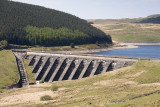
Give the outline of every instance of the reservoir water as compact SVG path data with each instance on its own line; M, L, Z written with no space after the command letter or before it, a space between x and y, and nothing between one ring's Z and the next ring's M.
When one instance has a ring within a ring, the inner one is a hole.
M151 58L160 58L160 45L139 45L138 48L126 49L119 49L107 51L95 53L94 54L104 55L108 55L121 56L136 57Z

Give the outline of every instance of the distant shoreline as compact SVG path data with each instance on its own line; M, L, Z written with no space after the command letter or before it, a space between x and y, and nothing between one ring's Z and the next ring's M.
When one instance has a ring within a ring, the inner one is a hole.
M55 53L59 53L72 54L86 54L95 53L107 51L118 49L127 49L134 48L138 48L138 46L132 45L123 45L119 44L122 46L115 46L107 48L97 49L86 50L78 51L58 51Z
M86 54L95 53L107 51L118 49L127 49L138 48L137 44L138 45L160 45L160 43L119 43L119 46L115 46L106 48L96 49L87 50L75 51L51 51L51 53L55 53L66 54L78 54L76 55L82 54ZM44 51L38 51L41 52L46 52Z
M119 43L122 45L160 45L160 43Z
M114 46L113 47L109 47L109 48L103 48L103 49L93 49L93 50L87 50L87 52L84 52L84 53L97 53L97 52L104 52L105 51L115 50L115 49L130 49L130 48L138 48L138 46L135 46L135 45L129 45L129 44L125 44L124 46L123 44L120 44L121 46L114 47ZM83 53L83 52L82 53Z
M138 45L160 45L160 43L120 43L119 42L120 46L115 47L117 46L113 47L115 46L109 48L97 49L90 50L84 51L80 51L80 53L85 53L86 54L91 53L95 53L107 51L118 49L125 49L138 48L137 44ZM76 53L76 52L75 51L75 53Z

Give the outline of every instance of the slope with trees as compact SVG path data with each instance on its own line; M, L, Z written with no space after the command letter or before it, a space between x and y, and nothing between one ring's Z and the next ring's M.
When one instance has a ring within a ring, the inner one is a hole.
M112 43L111 37L100 30L94 27L89 24L84 20L72 15L62 12L55 10L33 5L5 0L0 0L0 40L7 40L9 44L10 43L15 44L24 44L31 45L30 41L28 41L27 34L25 33L28 33L25 28L28 26L37 27L37 29L42 29L46 27L53 30L60 30L65 28L69 30L73 30L70 32L77 32L82 34L86 36L84 41L78 42L78 44L82 44L86 43L87 40L89 44L90 43L94 43L97 41L103 42ZM67 37L72 35L68 35L68 33L64 29L65 33L63 37L69 38ZM64 43L58 43L58 45L68 45L68 43L64 41ZM54 44L49 44L47 45L51 46ZM61 38L61 35L59 35L59 38ZM78 34L73 37L80 35ZM38 44L36 45L42 45L40 44L36 43ZM81 36L77 38L77 39L81 37ZM75 34L77 33L72 33ZM72 38L71 36L70 39ZM61 41L56 41L59 42Z

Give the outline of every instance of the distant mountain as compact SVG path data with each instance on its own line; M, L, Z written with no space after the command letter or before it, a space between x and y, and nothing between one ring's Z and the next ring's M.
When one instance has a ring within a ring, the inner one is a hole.
M136 23L147 23L160 24L160 14L155 14L157 15L151 15L147 17L142 19L143 20L141 20Z
M125 23L135 23L133 22L137 21L137 19L133 19L125 18L123 19L89 19L88 22L91 23L91 22L95 24L112 24Z
M59 11L53 9L49 9L44 7L27 4L23 3L15 2L8 0L0 0L0 40L6 40L10 43L16 44L35 45L43 45L47 46L60 45L68 45L73 42L73 43L78 44L92 43L96 43L96 41L110 43L112 43L111 37L100 30L96 28L91 25L85 20L79 18L75 16Z
M126 23L149 23L160 24L160 14L154 14L156 15L151 15L147 17L143 18L136 18L130 19L130 18L116 19L89 19L88 22L91 23L91 22L95 24L111 24Z
M156 14L148 16L145 18L153 18L160 17L160 14Z

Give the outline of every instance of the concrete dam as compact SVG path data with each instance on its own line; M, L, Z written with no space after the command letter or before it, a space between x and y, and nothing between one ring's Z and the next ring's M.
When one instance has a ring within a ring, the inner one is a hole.
M35 80L39 81L42 80L45 82L61 81L66 80L73 80L82 78L89 77L114 70L132 65L136 60L131 59L113 58L103 56L95 55L86 55L88 54L80 55L58 54L42 52L36 52L18 51L13 51L13 52L18 59L23 58L28 59L28 65L33 67L31 68L32 73L35 73ZM22 85L26 85L29 84L29 80L27 74L27 72L24 67L22 71L22 69L19 71ZM22 66L17 63L17 66ZM22 63L23 63L22 59L21 62Z

